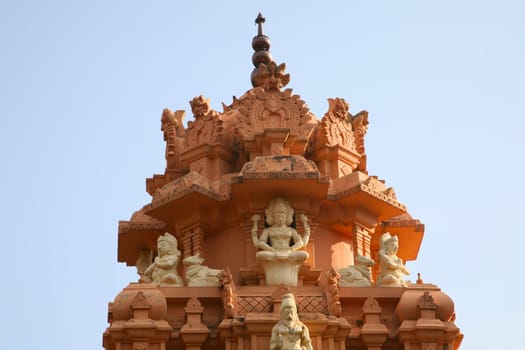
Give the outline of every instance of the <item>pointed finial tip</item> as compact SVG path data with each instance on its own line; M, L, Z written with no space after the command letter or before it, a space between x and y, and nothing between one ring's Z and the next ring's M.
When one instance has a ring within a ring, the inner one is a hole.
M263 24L265 21L265 19L260 12L259 13L255 21L255 22L258 26L258 36L263 36Z
M255 23L258 24L264 23L265 22L265 18L263 16L261 12L259 12L257 18L255 19Z

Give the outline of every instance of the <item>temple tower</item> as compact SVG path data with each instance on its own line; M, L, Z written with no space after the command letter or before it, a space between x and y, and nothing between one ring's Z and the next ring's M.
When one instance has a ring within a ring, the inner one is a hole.
M450 350L459 348L463 336L455 324L454 303L435 284L407 281L406 261L416 260L424 232L424 224L410 216L405 206L397 200L395 191L367 170L365 140L369 121L367 110L351 114L349 105L343 98L328 98L329 108L321 118L316 117L301 98L286 87L290 80L284 63L277 64L270 53L270 41L263 31L264 18L260 13L256 20L258 31L252 41L254 69L251 74L252 88L218 112L211 109L209 99L199 95L190 102L193 119L184 126L185 111L164 109L160 118L165 145L166 170L145 180L151 200L133 214L129 220L119 222L118 243L118 261L137 268L138 279L126 287L109 306L109 325L103 336L105 350L225 349L230 350L269 349L273 326L279 321L283 297L293 295L299 320L308 328L312 349L385 349ZM272 339L272 349L278 349L280 345Z

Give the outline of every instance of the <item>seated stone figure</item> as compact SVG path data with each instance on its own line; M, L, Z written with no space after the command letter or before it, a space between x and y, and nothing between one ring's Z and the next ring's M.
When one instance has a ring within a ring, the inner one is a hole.
M259 215L253 215L252 239L255 247L262 250L256 253L256 261L263 266L265 271L266 283L269 285L277 285L281 284L297 286L297 275L299 268L308 257L308 253L304 251L298 251L307 245L310 233L310 228L308 224L306 215L302 214L299 217L305 229L304 237L301 237L294 228L290 227L293 221L294 210L287 201L282 198L277 198L271 202L265 212L266 216L266 221L269 226L263 230L261 235L257 238Z
M183 286L182 278L178 275L177 268L181 254L177 247L177 241L175 237L169 233L167 233L158 237L157 242L158 255L144 273L145 281L154 283L160 285Z
M199 254L187 257L183 260L186 270L185 277L186 275L187 284L189 287L202 286L220 286L219 277L221 270L216 269L212 269L201 264L205 260L199 256Z
M341 277L339 284L341 286L368 287L372 286L371 279L370 267L375 264L374 260L360 255L357 255L355 259L354 265L350 265L345 268L337 270Z
M299 320L294 295L292 294L285 294L282 299L280 315L280 320L272 329L270 344L270 350L313 350L309 333L309 331L305 324Z
M403 263L402 259L397 256L399 245L397 236L391 236L389 232L382 234L380 241L379 260L381 271L377 281L377 286L406 287L408 281L403 280L403 275L409 275L410 273Z

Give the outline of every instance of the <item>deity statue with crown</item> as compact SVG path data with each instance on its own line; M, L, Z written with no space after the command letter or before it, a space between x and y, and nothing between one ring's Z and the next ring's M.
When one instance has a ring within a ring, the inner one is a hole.
M256 255L256 260L263 268L265 272L266 283L269 285L278 285L283 284L292 286L296 286L298 273L300 267L308 257L308 252L299 250L307 245L309 239L310 231L306 215L302 214L299 217L306 231L302 238L295 229L291 225L293 221L294 210L286 200L282 198L275 198L269 205L265 211L266 221L268 227L264 229L259 237L257 235L258 229L259 215L253 215L252 239L255 247L261 249Z

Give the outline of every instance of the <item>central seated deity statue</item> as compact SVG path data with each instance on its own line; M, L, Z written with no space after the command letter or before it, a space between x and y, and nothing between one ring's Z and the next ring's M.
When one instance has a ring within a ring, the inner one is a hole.
M301 237L295 229L291 225L293 221L294 210L286 200L282 198L277 198L272 200L265 212L267 227L263 229L262 233L258 238L258 223L260 220L260 215L253 215L252 239L255 247L262 250L256 253L256 262L262 266L264 270L267 285L283 285L297 286L299 268L309 256L307 252L298 250L307 246L310 233L310 228L308 224L306 215L302 214L299 217L305 229L304 237Z

